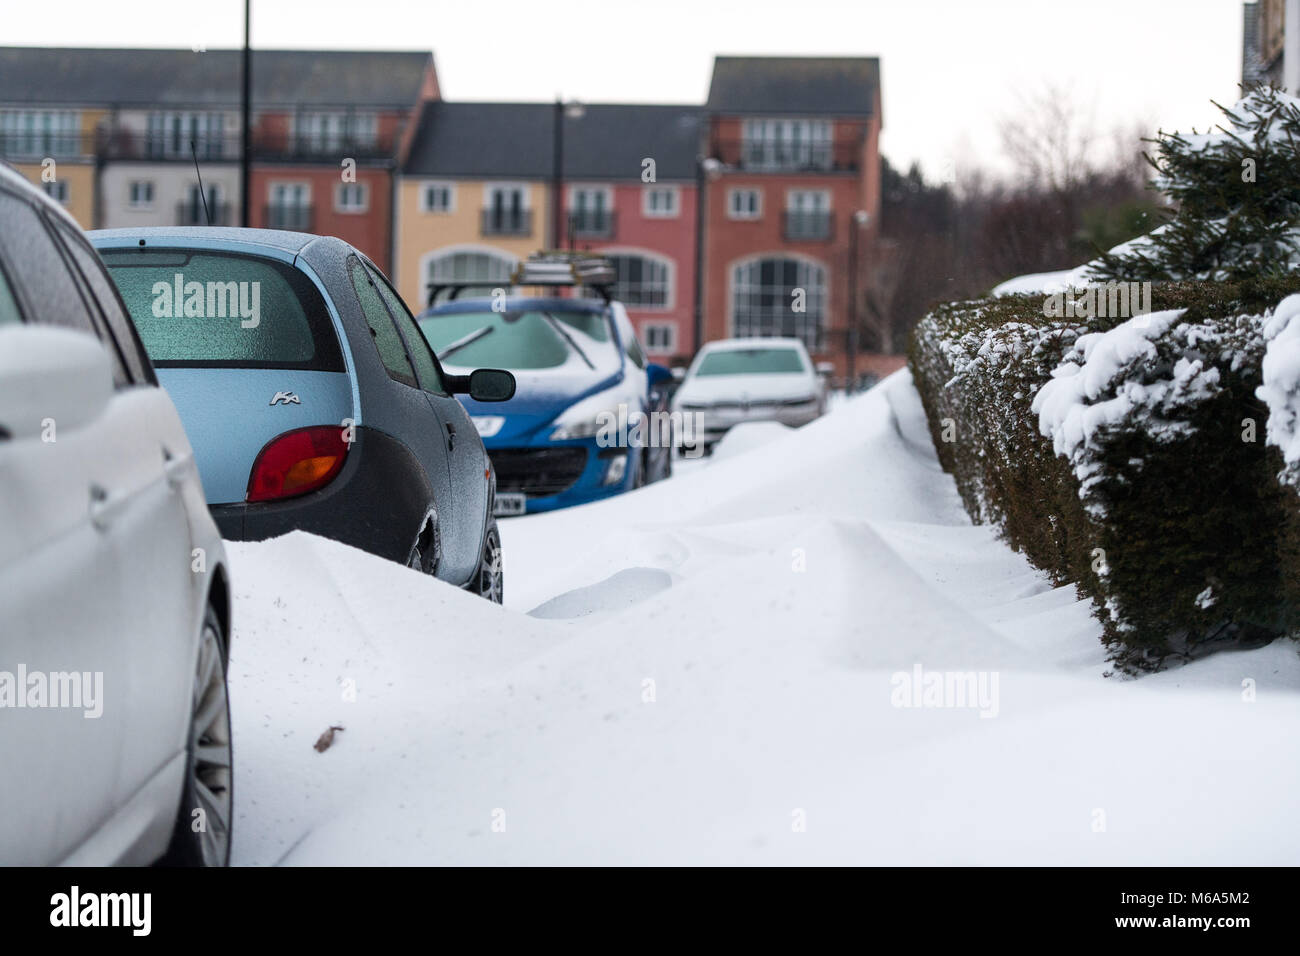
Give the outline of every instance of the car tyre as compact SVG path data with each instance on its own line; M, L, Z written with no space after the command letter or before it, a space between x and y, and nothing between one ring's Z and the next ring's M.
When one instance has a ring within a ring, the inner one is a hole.
M210 605L204 618L192 694L192 705L186 753L185 778L177 817L168 849L157 864L164 866L228 866L230 857L233 816L233 761L231 725L221 622Z
M497 520L492 517L485 533L483 550L475 576L474 590L479 596L498 604L503 603L503 589L504 577L502 565L502 552Z

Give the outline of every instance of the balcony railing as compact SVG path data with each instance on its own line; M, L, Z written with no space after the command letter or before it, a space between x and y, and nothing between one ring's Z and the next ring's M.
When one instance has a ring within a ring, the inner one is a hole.
M122 129L100 130L98 137L87 144L87 153L97 152L109 160L192 160L191 140L200 161L236 161L240 155L240 139L238 135L222 136L154 134ZM281 132L255 130L252 139L252 151L254 159L278 161L314 160L335 162L342 158L353 158L361 160L390 158L395 154L396 142L393 135L370 138L323 136L295 136Z
M252 137L253 155L260 159L286 160L338 159L342 158L371 159L392 158L397 152L397 135L393 134L360 137L356 136L288 133L268 130L255 130Z
M230 225L232 221L232 208L230 203L226 202L208 203L206 215L202 203L187 202L177 204L176 224L182 226L198 226L203 225L224 226ZM211 218L209 223L209 214Z
M98 130L96 153L103 158L110 160L160 160L193 161L195 155L201 161L232 160L239 159L239 138L198 134L193 136L156 134L118 128Z
M72 133L50 133L33 131L7 134L0 134L0 158L13 162L39 162L43 159L78 158L94 156L96 147L96 138L94 134Z
M720 137L715 136L711 143L711 154L727 166L749 172L784 172L788 173L853 172L858 171L861 161L862 143L852 141L821 142L811 141L799 143Z
M532 232L532 211L493 207L482 210L481 231L482 236L529 236Z
M304 232L311 232L313 228L314 216L314 206L310 204L272 204L265 207L265 223L267 228Z
M582 209L569 212L569 236L576 238L613 238L616 232L616 213L610 210L598 209L599 210Z
M828 211L785 211L783 215L783 235L786 240L797 241L827 241L833 238L833 215Z

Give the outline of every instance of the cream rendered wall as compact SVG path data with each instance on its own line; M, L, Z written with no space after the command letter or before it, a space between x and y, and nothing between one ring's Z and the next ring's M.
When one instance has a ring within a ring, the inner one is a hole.
M432 253L453 248L496 252L519 260L547 245L549 234L549 184L522 180L475 180L409 176L399 178L394 230L394 284L409 308L417 314L425 305L427 276L424 269ZM527 208L533 211L532 232L526 237L480 235L481 214L485 206L488 187L506 182L524 184ZM422 212L421 199L424 184L433 182L451 184L454 189L452 208L446 213Z
M177 161L151 163L130 161L110 163L102 170L101 179L103 228L178 225L177 206L187 200L190 187L197 184L194 164ZM230 204L232 218L227 223L237 225L239 202L239 170L237 165L200 161L204 188L218 187L221 202ZM131 207L130 202L130 183L136 180L148 180L154 183L154 202L149 207Z

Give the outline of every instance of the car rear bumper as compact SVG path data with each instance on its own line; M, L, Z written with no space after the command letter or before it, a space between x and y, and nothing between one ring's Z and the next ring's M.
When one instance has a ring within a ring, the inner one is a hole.
M223 538L236 541L258 541L300 530L330 538L392 560L405 562L434 495L426 476L411 452L402 444L387 434L363 427L356 430L356 438L341 472L330 484L316 492L280 501L211 504L210 510Z
M706 444L716 442L734 426L742 423L775 421L790 427L799 427L817 419L822 414L816 402L807 405L787 406L750 406L747 410L737 406L703 409L683 409L683 414L698 416L696 434L701 434Z

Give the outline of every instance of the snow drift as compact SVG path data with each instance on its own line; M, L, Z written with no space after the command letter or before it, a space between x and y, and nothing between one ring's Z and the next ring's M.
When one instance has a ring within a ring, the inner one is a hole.
M507 606L502 608L333 542L298 534L260 544L231 544L236 604L231 676L237 770L235 862L245 864L555 864L1294 863L1300 856L1294 805L1300 766L1288 757L1300 726L1300 667L1292 644L1221 656L1141 680L1103 679L1103 652L1089 607L967 519L952 479L940 469L911 379L903 372L812 425L614 500L503 524ZM997 691L996 713L930 685L930 675ZM311 746L326 726L344 726L323 754ZM1153 729L1196 729L1152 740Z

